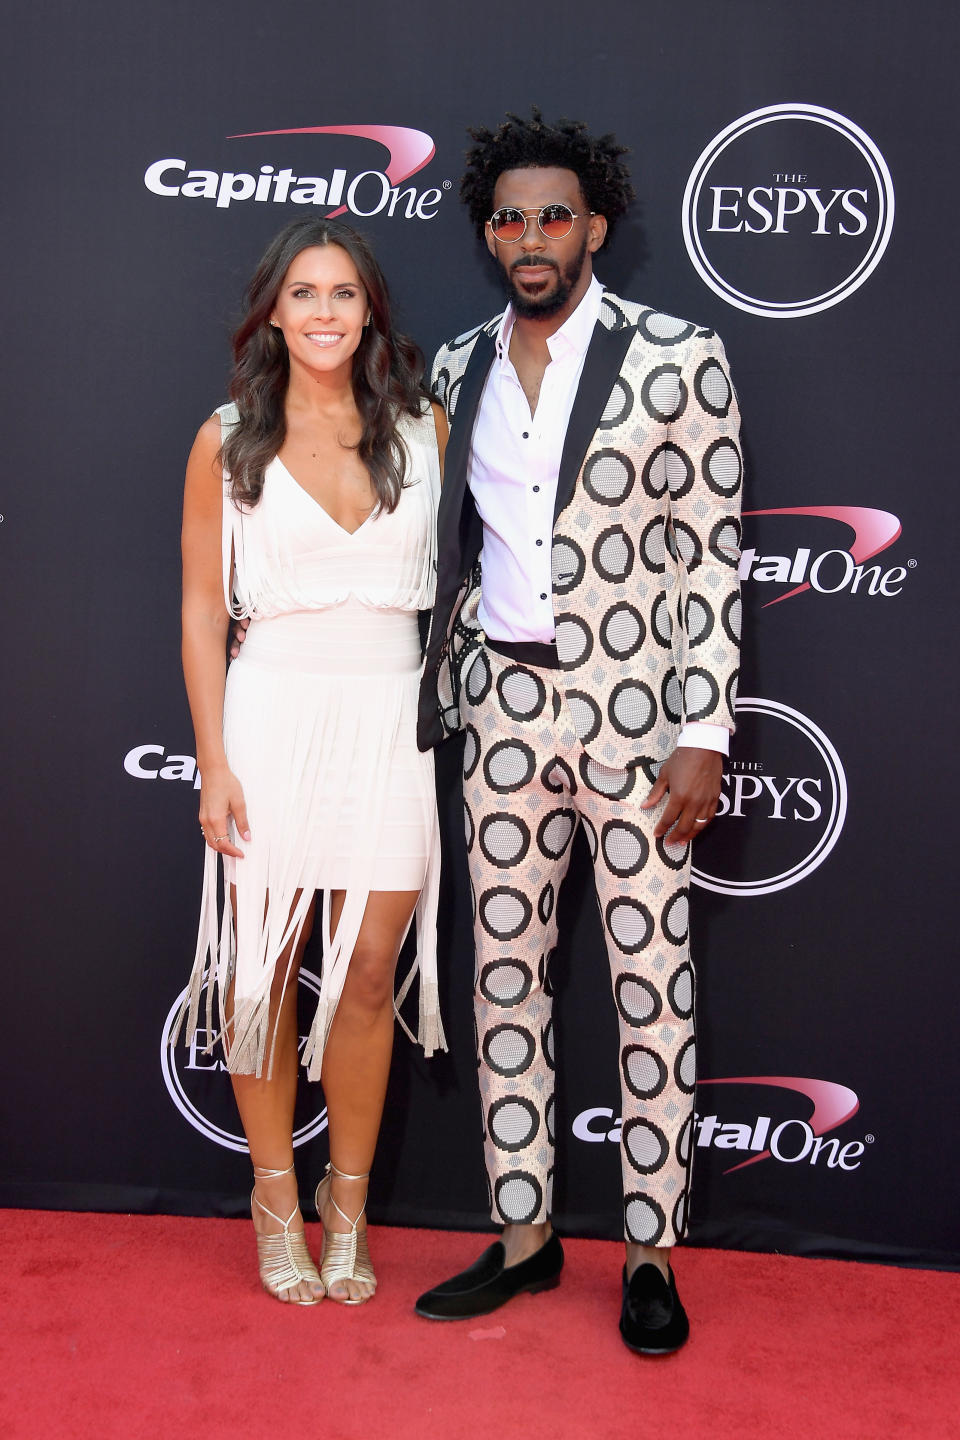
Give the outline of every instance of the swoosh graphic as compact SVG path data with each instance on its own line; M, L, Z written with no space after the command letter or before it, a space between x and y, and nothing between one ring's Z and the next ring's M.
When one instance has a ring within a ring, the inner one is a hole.
M426 166L436 153L432 137L420 130L389 125L346 125L342 126L314 126L278 129L259 132L246 132L226 138L255 138L261 136L302 134L332 134L365 138L377 142L388 151L389 159L383 171L392 186L399 184ZM343 205L330 212L329 219L346 212L347 206Z
M802 1094L812 1102L813 1109L808 1122L815 1135L819 1136L837 1127L856 1114L859 1109L859 1099L854 1091L838 1083L804 1077L755 1076L699 1080L697 1085L763 1085L790 1090ZM729 1174L768 1158L771 1152L767 1150L723 1172ZM867 512L874 514L886 512Z
M856 564L861 564L890 546L901 534L900 520L890 512L866 507L844 506L811 507L806 506L763 509L744 512L744 516L767 515L808 515L840 521L853 531L854 541L847 547ZM809 582L805 582L766 604L761 608L767 608L811 588Z

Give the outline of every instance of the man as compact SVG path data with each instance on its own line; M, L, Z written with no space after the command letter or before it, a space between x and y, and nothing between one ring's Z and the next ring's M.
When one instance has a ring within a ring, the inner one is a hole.
M438 1320L486 1314L517 1294L556 1285L564 1258L549 1221L553 1156L553 1047L548 964L557 938L556 899L578 822L590 843L619 1019L626 1258L620 1331L627 1346L642 1353L669 1353L684 1344L689 1328L669 1262L672 1244L685 1233L693 1136L694 981L686 943L690 842L715 815L733 713L737 669L740 458L736 401L715 333L612 295L594 278L592 261L633 198L621 146L570 121L549 127L536 109L528 121L511 115L497 131L475 130L460 193L504 280L510 302L505 313L440 349L433 381L452 422L439 520L438 586L421 694L419 742L424 749L456 730L465 730L464 785L477 954L476 1011L485 1142L493 1218L505 1226L502 1238L462 1274L419 1297L417 1313Z

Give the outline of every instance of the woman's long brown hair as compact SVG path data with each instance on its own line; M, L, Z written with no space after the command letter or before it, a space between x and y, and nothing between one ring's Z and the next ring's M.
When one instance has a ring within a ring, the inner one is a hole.
M231 479L231 497L246 509L257 504L262 494L264 471L282 445L287 431L284 404L289 378L289 356L281 331L269 324L283 278L297 255L306 248L336 244L351 257L365 290L371 316L352 360L352 389L363 426L356 452L368 471L379 503L386 511L393 511L400 498L406 457L397 426L401 414L420 415L426 393L422 383L424 359L415 342L393 330L387 283L367 241L350 227L331 220L310 218L292 222L271 241L246 291L246 313L233 338L234 367L228 391L240 414L223 445L218 458Z

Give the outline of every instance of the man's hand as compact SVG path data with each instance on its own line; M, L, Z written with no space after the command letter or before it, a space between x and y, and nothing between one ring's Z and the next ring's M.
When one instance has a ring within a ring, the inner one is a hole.
M246 617L234 622L230 632L230 641L229 656L232 661L239 656L241 646L245 638L247 628L250 622Z
M639 808L653 808L669 793L669 798L655 830L656 837L662 837L670 831L668 844L684 845L703 832L715 813L719 802L722 774L722 755L717 751L692 747L677 747L663 764L647 798Z

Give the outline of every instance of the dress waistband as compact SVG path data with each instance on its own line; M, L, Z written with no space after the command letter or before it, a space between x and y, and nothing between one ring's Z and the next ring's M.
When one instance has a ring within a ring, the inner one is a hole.
M351 676L405 674L419 670L421 662L421 644L416 610L377 609L351 598L343 602L314 610L296 611L251 621L238 661L304 673Z
M549 669L557 669L561 668L555 643L533 642L517 642L497 640L486 637L485 642L488 649L517 662Z

